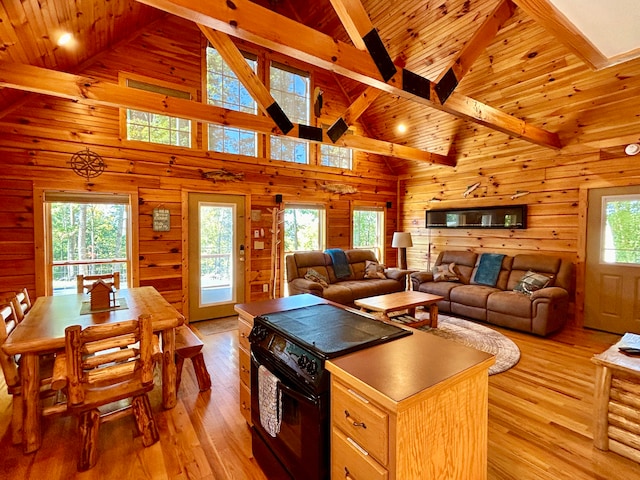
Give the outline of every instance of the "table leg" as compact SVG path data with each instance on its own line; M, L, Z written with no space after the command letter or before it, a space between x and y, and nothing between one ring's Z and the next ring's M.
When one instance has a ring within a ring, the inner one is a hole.
M434 303L430 305L430 326L433 328L437 328L438 324L438 308L436 303Z
M175 348L175 328L171 328L166 330L162 331L163 347L162 386L162 401L164 409L171 409L177 404L176 385L176 377Z
M414 307L407 309L407 315L411 317L416 318L416 308Z
M40 420L41 416L40 413L39 390L40 385L39 370L39 355L32 353L26 353L22 355L20 368L21 374L22 391L24 404L23 443L24 453L32 453L40 448L42 441Z
M605 451L609 450L608 423L608 408L612 376L611 370L605 366L599 365L596 368L596 375L594 389L594 446L599 449Z

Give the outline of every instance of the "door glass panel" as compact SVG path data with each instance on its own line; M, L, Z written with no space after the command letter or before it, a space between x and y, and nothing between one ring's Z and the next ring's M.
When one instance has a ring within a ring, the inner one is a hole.
M602 200L602 224L601 228L602 236L600 258L602 263L640 265L640 195L622 195L620 196L605 196Z
M234 260L235 205L229 205L206 203L200 203L199 213L200 225L200 306L235 301L234 280Z

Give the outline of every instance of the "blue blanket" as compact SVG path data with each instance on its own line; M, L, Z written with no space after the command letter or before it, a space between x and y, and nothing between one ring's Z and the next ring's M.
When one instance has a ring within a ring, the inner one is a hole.
M494 287L496 285L499 275L504 255L500 254L495 254L483 253L481 255L479 264L474 279L474 283L486 285Z
M325 252L331 257L335 274L337 279L348 277L351 275L349 264L345 252L341 249L327 249Z

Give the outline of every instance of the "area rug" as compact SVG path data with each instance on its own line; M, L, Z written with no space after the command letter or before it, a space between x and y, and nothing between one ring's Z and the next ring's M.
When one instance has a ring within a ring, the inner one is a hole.
M508 370L517 364L520 358L520 350L514 342L502 334L492 329L474 322L450 316L438 314L438 327L434 329L428 326L422 327L420 329L439 336L494 355L496 359L495 364L489 368L489 376ZM415 316L420 319L428 317L428 313L418 311Z

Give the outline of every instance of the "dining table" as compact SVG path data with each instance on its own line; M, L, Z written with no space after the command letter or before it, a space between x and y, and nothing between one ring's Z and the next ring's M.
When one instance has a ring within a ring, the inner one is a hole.
M42 441L39 393L40 385L39 370L40 356L65 351L65 329L72 325L79 325L83 328L90 326L136 319L143 314L150 314L152 318L153 330L161 335L162 343L162 406L167 409L174 408L176 400L175 328L184 323L184 317L152 286L144 286L117 290L114 305L105 309L91 310L90 298L89 294L68 294L38 297L24 318L11 333L2 346L5 353L11 355L20 355L20 371L24 403L23 422L23 447L26 454L40 449Z

